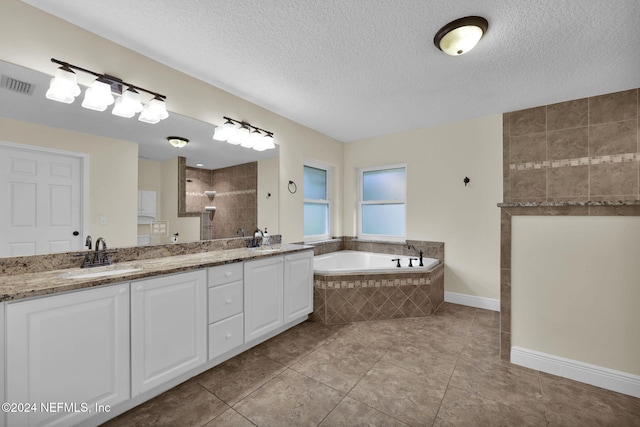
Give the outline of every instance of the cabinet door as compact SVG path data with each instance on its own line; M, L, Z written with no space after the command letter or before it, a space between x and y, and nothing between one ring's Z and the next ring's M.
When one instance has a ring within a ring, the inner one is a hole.
M138 207L139 215L150 216L155 217L156 213L156 192L148 190L139 190L138 195Z
M206 362L207 352L206 338L207 332L207 287L205 269L191 272L159 277L132 283L131 288L132 395L136 396L197 367Z
M283 325L283 257L279 256L249 262L245 262L244 273L245 342L249 342Z
M309 251L285 256L284 289L284 319L285 323L295 320L313 311L313 252Z
M7 425L31 426L72 425L95 414L97 405L114 405L129 399L129 284L121 284L32 300L6 304L7 348L6 402L37 403L37 411L29 413L8 413ZM53 406L48 413L42 409L41 404L55 404L59 403L70 405L65 407ZM92 414L82 409L93 410Z

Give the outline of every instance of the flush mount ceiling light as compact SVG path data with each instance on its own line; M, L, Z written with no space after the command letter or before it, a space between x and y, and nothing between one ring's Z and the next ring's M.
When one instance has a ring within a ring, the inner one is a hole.
M70 104L74 102L75 98L81 93L74 70L81 71L97 77L95 81L86 89L82 107L98 111L104 111L110 105L115 104L111 114L123 117L130 118L140 111L139 121L154 124L168 117L165 101L166 97L160 94L123 81L118 78L105 74L101 74L61 61L51 58L52 62L61 65L52 79L46 95L48 99ZM140 92L144 92L152 96L151 100L147 102L143 107Z
M171 137L167 137L169 144L176 148L181 148L187 145L189 141L188 139L182 137L174 136L169 136Z
M437 47L448 55L457 56L466 53L474 48L486 32L488 28L488 23L486 19L478 16L468 16L451 22L440 29L436 34L434 38L434 43Z
M240 121L224 116L225 121L223 125L215 128L213 139L220 141L226 141L231 144L253 149L257 151L262 151L275 148L275 144L272 132L259 128L243 121Z

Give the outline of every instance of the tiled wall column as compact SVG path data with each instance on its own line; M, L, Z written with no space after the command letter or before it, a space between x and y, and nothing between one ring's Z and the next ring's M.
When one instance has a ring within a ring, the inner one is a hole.
M617 216L621 215L640 216L640 124L639 89L625 91L507 113L503 117L503 169L504 191L501 218L501 359L510 361L511 335L511 220L513 215Z

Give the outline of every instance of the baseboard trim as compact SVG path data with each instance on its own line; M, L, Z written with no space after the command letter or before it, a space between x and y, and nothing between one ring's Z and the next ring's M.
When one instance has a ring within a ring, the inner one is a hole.
M469 306L494 311L500 311L500 301L496 299L469 295L451 292L444 292L444 298L445 302Z
M511 363L595 386L621 393L640 398L640 376L565 358L519 347L511 347Z

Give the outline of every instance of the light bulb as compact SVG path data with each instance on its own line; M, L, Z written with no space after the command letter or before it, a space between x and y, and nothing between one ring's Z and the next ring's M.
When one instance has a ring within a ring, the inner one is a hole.
M84 99L82 103L82 107L98 111L103 111L110 105L114 103L114 98L111 92L111 85L107 82L99 78L94 81L90 87L86 89Z
M138 112L142 111L143 107L141 102L139 93L133 88L128 88L123 94L120 98L116 99L112 114L123 117L127 118L131 118Z
M154 124L158 122L167 118L168 114L164 100L156 96L145 105L138 119L143 122Z
M45 95L47 99L55 100L56 101L71 104L75 99L75 97L79 95L81 91L77 83L76 75L68 66L62 66L56 70L56 74L52 79L48 90Z

